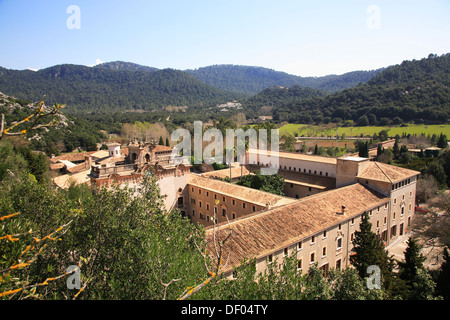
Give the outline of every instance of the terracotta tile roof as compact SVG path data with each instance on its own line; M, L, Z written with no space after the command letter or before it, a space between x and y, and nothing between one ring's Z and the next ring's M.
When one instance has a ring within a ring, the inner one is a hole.
M368 163L368 165L362 172L358 174L357 178L361 178L365 179L381 181L385 182L394 183L420 174L420 172L383 163L373 161Z
M302 173L285 170L278 170L278 174L282 176L285 180L285 182L290 183L306 186L313 187L320 189L330 189L336 187L336 179L331 177L327 177L321 176Z
M71 154L67 154L51 158L50 161L53 163L59 162L60 160L71 161L69 162L80 161L84 161L86 156L90 155L87 153L73 153Z
M282 158L307 161L318 162L330 164L337 164L337 159L335 158L319 156L315 155L311 155L299 153L289 152L275 152L267 151L267 156L277 156L281 158ZM250 149L249 148L248 153L258 154L259 153L264 154L255 149Z
M89 179L90 168L89 170L85 170L74 174L67 174L59 176L54 178L53 181L57 186L63 189L67 189L69 188L71 183L73 182L77 185L85 183L89 185L90 185L90 177Z
M159 152L172 151L172 148L167 146L160 145L156 145L153 150L155 152Z
M279 250L286 246L290 245L333 226L365 211L381 205L389 201L386 197L360 184L356 184L324 192L299 200L294 203L263 212L256 213L233 221L229 224L222 223L214 227L207 227L206 236L209 243L209 250L213 250L212 238L215 228L216 240L221 241L229 234L229 228L232 227L232 235L224 246L224 259L229 255L229 264L225 271L231 270L233 266L237 266L244 259L260 258ZM345 214L336 214L342 211L342 205L346 206Z
M204 177L216 179L223 179L230 176L230 168L226 169L207 172L203 173L202 176ZM232 179L241 177L241 168L242 167L238 166L236 167L232 167L231 169L231 173ZM251 174L251 173L244 165L242 168L242 174L243 176Z
M262 206L266 206L266 203L269 202L271 207L283 205L295 202L296 199L280 196L266 192L242 186L213 179L206 178L198 175L191 174L188 184L194 186L202 188L210 191L215 192L241 200Z
M95 151L89 154L92 159L96 160L110 156L109 155L109 151L107 150L98 150L100 151ZM121 154L122 152L124 150L121 150Z

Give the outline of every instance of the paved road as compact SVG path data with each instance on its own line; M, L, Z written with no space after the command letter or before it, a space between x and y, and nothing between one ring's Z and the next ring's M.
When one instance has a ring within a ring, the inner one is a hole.
M427 259L424 264L426 268L433 269L437 269L441 266L443 259L442 257L443 247L438 246L432 247L434 246L424 246L421 250L421 252ZM407 244L408 240L411 235L411 232L400 237L386 247L389 253L389 256L393 256L396 260L404 261L404 253L408 245Z

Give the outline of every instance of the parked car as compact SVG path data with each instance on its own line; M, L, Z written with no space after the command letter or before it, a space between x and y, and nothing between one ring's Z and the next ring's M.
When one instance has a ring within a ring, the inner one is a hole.
M427 213L428 211L428 210L424 208L417 205L415 207L415 211L418 212Z

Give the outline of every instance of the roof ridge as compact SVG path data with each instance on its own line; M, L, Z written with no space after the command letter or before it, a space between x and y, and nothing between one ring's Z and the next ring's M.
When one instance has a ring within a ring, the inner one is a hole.
M388 179L390 182L391 183L393 183L391 179L390 178L378 164L378 162L374 161L375 164L382 172Z
M333 189L323 192L322 192L309 196L299 199L292 199L295 200L291 203L285 204L268 209L270 210L265 210L257 212L247 215L235 220L226 222L222 222L215 226L216 230L217 231L230 226L241 222L247 220L252 220L270 214L274 211L298 205L306 201L310 201L317 198L329 196L331 193L342 192L342 190L348 189L357 185L359 185L364 188L372 192L375 191L357 182L356 183L338 188ZM211 226L206 229L206 231L212 230L214 228ZM381 195L385 197L385 195L379 194Z

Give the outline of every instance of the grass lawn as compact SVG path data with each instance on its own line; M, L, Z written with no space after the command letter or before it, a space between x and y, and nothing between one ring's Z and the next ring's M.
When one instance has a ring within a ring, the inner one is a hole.
M434 134L439 135L442 133L450 137L450 124L445 124L443 125L409 125L406 127L380 127L376 126L354 127L341 127L337 128L337 131L340 137L343 133L348 137L366 135L372 136L374 133L378 133L382 130L387 130L390 137L394 137L397 133L400 137L403 133L410 134L416 134L420 135L421 133L433 135ZM336 136L336 128L335 128L330 125L322 125L318 126L316 125L294 124L288 124L280 127L280 136L284 134L294 135L295 132L298 132L298 136Z

